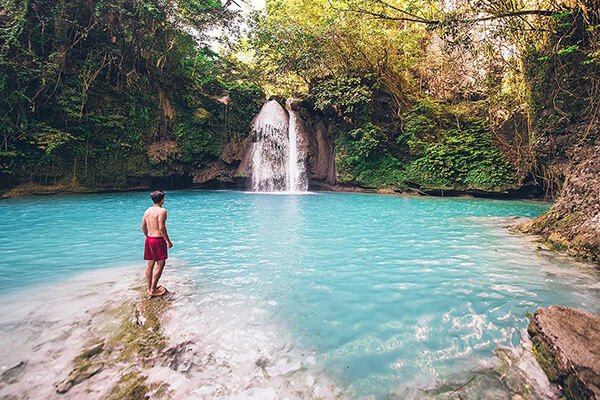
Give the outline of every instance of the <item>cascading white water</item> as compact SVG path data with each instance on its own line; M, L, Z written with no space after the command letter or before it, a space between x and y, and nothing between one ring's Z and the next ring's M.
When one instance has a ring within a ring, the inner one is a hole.
M291 104L292 99L288 99L286 106L289 116L289 126L288 130L289 146L288 167L287 171L288 179L287 191L292 192L305 192L307 189L307 185L304 159L300 157L298 150L298 142L300 138L298 136L298 117L297 112L292 109Z
M253 146L252 165L252 185L254 191L265 192L285 191L287 188L287 175L288 135L288 117L285 111L277 101L271 100L263 105L253 124L255 139Z
M298 117L296 112L291 109L289 100L286 105L288 114L277 101L271 100L264 104L256 118L253 125L255 140L253 144L252 163L252 183L253 191L264 192L303 192L307 190L307 182L304 164L304 158L299 156L298 147Z

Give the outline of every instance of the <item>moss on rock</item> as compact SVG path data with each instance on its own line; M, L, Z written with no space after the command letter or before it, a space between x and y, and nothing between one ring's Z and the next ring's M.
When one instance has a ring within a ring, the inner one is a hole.
M120 400L124 399L133 400L143 400L148 398L147 393L151 390L145 383L147 377L137 371L133 371L123 374L117 383L113 387L108 397L109 400Z
M148 393L152 392L152 398L159 399L169 395L169 387L167 383L160 382L150 385L146 384L147 376L144 372L148 367L152 367L161 353L165 348L168 341L161 331L161 325L165 312L169 309L170 304L167 298L152 298L139 301L133 304L129 300L119 306L102 311L107 321L116 321L116 329L114 322L99 328L92 342L81 351L72 361L72 368L67 377L57 385L57 393L66 393L74 386L85 382L103 370L116 370L120 378L112 387L107 395L108 399L143 399L148 398ZM144 297L144 288L138 288L139 295Z
M600 398L600 328L600 317L580 310L562 306L552 306L548 308L541 308L536 311L528 327L528 332L532 340L532 352L551 382L560 385L567 399L595 399Z

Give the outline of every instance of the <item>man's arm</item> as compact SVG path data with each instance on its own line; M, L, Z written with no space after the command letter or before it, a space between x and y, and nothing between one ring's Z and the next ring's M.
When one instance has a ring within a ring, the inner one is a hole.
M165 209L164 212L159 214L158 218L159 230L161 234L165 239L169 248L171 248L173 245L168 235L166 226L167 212Z
M148 230L146 220L146 215L144 214L142 221L141 228L143 232L146 237L148 236Z

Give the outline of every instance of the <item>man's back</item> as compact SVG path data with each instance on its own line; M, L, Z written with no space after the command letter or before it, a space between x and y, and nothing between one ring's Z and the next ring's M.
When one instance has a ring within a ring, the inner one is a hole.
M141 228L145 236L144 255L144 259L147 260L146 277L148 285L148 295L151 297L164 295L168 291L163 287L157 285L168 257L168 249L173 246L168 234L166 226L167 210L162 207L165 201L165 192L158 190L151 193L151 197L154 204L145 211L142 221Z
M161 225L164 226L166 214L166 209L161 207L153 206L147 209L144 214L144 218L148 231L148 236L159 237L163 236L161 232Z

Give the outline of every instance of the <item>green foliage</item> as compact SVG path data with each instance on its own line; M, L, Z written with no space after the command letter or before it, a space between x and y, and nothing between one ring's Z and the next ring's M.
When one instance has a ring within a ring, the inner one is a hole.
M511 187L515 180L514 171L492 141L488 126L484 119L461 113L430 102L421 102L414 107L405 115L406 123L406 136L411 155L415 158L406 168L403 179L406 183L428 188L499 190Z
M50 182L71 177L91 186L125 186L129 175L181 173L215 160L229 141L241 143L267 92L279 95L305 97L329 118L336 129L337 161L341 179L381 186L499 190L512 186L515 173L489 134L516 113L528 121L526 131L503 142L503 149L524 177L538 160L515 160L524 154L533 159L538 139L579 132L578 142L597 140L599 45L599 15L593 1L540 2L541 14L509 16L527 9L528 5L505 1L466 5L448 11L442 1L398 0L391 5L381 1L267 0L266 9L252 14L250 41L228 45L246 50L250 63L208 49L208 35L216 29L239 30L239 14L216 0L101 0L91 3L69 0L0 0L0 182L3 186L29 180ZM486 34L482 36L476 19L486 15ZM152 156L151 148L163 144L167 152Z
M375 186L419 187L425 189L494 190L503 190L512 187L515 182L515 173L505 158L493 144L487 124L482 118L471 116L427 100L419 102L404 115L405 129L403 133L397 136L387 133L380 127L368 122L358 128L339 131L336 146L338 152L337 165L343 180L361 182ZM394 141L398 144L405 144L409 156L392 152Z
M246 135L251 118L265 94L251 82L238 83L239 74L232 74L230 64L196 40L210 29L217 27L230 28L236 23L236 14L215 1L191 0L182 2L142 0L96 1L91 9L88 3L71 0L32 0L28 1L2 0L3 11L0 17L0 138L0 182L3 186L28 180L44 183L56 182L65 177L72 177L89 186L125 186L127 176L171 174L218 156L224 142L228 137ZM165 159L158 160L148 156L149 145L162 142L175 143L178 148ZM232 100L228 105L222 104L219 99L228 94ZM187 33L193 27L196 38Z
M339 116L344 116L349 117L354 116L368 103L372 96L373 85L363 84L360 78L343 76L331 77L322 80L316 84L310 89L313 94L314 102L316 108L323 111L332 108L336 110Z
M355 129L339 131L336 141L337 168L342 181L355 181L364 183L374 186L390 186L398 183L400 177L399 170L401 163L389 152L389 137L381 127L374 125L370 122L366 122L363 126Z

